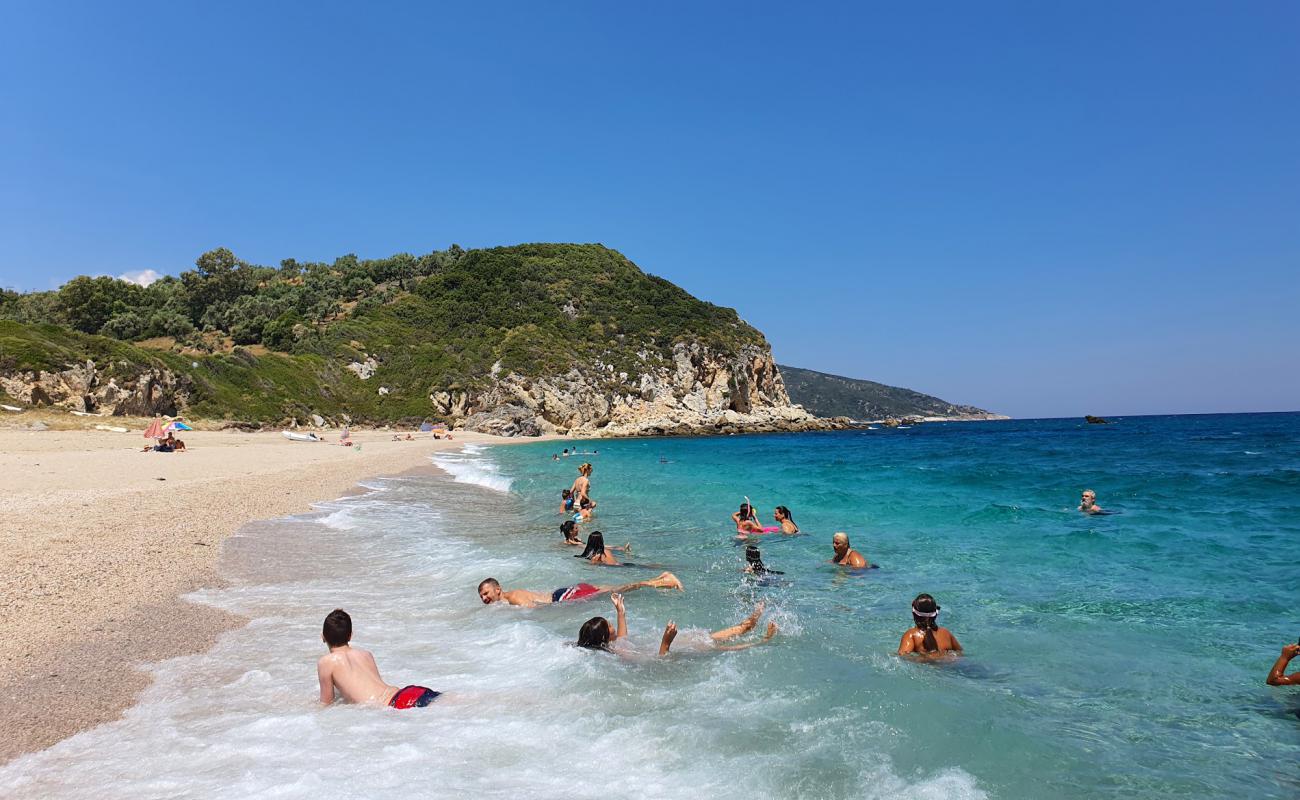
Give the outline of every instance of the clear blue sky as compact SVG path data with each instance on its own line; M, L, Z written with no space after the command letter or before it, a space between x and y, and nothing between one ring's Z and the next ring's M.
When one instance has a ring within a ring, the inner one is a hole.
M48 289L79 273L179 272L210 247L226 245L247 261L315 260L539 241L603 242L704 299L733 307L767 334L780 362L896 384L1020 416L1300 409L1300 3L1084 2L1066 3L499 3L462 3L453 8L346 3L7 3L0 8L0 286Z

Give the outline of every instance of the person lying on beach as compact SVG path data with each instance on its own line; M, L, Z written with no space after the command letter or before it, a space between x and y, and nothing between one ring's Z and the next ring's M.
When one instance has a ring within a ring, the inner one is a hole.
M941 608L931 595L923 593L917 596L911 607L914 622L914 626L903 634L898 650L899 656L912 655L926 657L935 657L948 653L962 653L962 647L953 634L948 630L937 625L937 616Z
M652 588L685 591L678 578L670 572L664 572L656 578L627 584L617 587L599 586L583 583L557 589L552 592L536 592L522 589L504 590L495 578L487 578L478 585L478 594L484 605L503 601L512 606L532 607L547 604L583 600L607 593L617 593L622 594L642 588Z
M383 705L399 709L427 706L442 693L421 686L410 685L400 689L383 682L372 654L364 650L350 646L352 627L350 616L341 609L335 609L325 618L321 638L328 645L329 653L318 660L319 698L321 704L328 706L334 702L336 691L348 703Z
M799 533L799 528L794 522L788 508L784 506L777 506L774 511L774 519L780 527L783 534L795 534Z
M175 452L186 452L186 446L183 440L174 437L170 437L172 446Z
M594 468L589 462L585 462L578 467L579 476L572 485L571 490L577 501L580 508L583 507L582 501L589 501L593 510L595 507L595 502L591 500L589 495L590 487L590 477Z
M756 509L752 507L750 503L747 502L740 505L738 512L734 513L731 517L736 526L737 533L763 533L763 526L758 522Z
M832 538L833 556L830 563L853 568L866 568L870 566L866 558L851 548L848 536L843 532L836 532Z
M577 533L577 524L572 520L567 520L561 523L560 530L564 537L564 544L578 546L586 546ZM605 547L612 551L620 551L626 553L632 553L632 547L629 542L622 546L617 546L611 545ZM603 542L603 535L598 532L595 535L601 536Z
M1291 660L1300 654L1300 643L1284 645L1279 657L1275 662L1266 680L1266 684L1276 686L1295 685L1300 686L1300 672L1284 675L1285 671Z
M616 628L604 617L592 617L580 629L576 645L583 648L615 652L614 644L620 640L625 640L628 635L623 597L617 592L610 596L616 612ZM763 604L759 603L749 617L736 625L714 632L691 637L690 649L697 651L712 650L742 650L771 641L778 629L775 622L769 623L764 637L758 641L736 644L722 644L752 631L763 612ZM658 655L666 656L678 634L678 628L671 620L666 626L662 635Z
M1107 513L1100 506L1096 504L1096 492L1090 489L1082 492L1080 504L1078 510L1087 514L1102 514Z

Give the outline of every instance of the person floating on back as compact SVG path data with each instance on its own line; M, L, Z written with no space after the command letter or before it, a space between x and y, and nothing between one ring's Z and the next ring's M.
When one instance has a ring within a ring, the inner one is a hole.
M584 600L606 593L625 593L641 588L675 589L684 592L683 585L677 577L670 572L664 572L656 578L624 585L619 587L599 586L583 583L557 589L552 592L536 592L522 589L504 590L495 578L485 578L477 587L478 596L485 605L503 601L514 606L532 607L546 604Z
M1082 491L1081 500L1078 510L1086 514L1102 514L1107 513L1100 506L1096 504L1096 494L1094 490L1089 489Z
M914 622L914 626L904 633L898 649L898 655L915 655L925 657L935 657L948 653L962 653L962 647L953 634L946 629L938 626L937 619L940 607L931 595L923 593L917 596L911 607Z
M870 565L866 558L857 551L852 549L847 534L843 532L836 532L832 538L833 556L830 563L853 568L868 568Z
M1300 652L1300 643L1284 645L1279 657L1275 662L1266 680L1266 684L1277 686L1295 685L1300 686L1300 671L1287 676L1284 673L1288 665Z
M325 618L321 637L329 648L329 653L318 660L318 676L320 688L320 701L324 706L334 703L336 691L348 703L385 705L400 709L427 706L442 693L421 686L409 685L401 689L387 684L382 680L373 656L367 651L350 646L352 627L350 616L341 609L335 609Z
M616 611L617 626L612 626L606 618L598 616L590 619L580 628L576 645L582 648L615 652L614 644L628 635L623 597L618 593L612 593L611 599ZM765 635L761 640L737 644L723 644L753 630L764 610L763 604L759 603L749 617L737 625L707 634L707 640L703 636L691 638L696 639L693 649L704 650L744 650L770 641L777 632L778 628L775 622L769 622ZM666 626L662 635L658 655L667 656L679 630L671 620Z

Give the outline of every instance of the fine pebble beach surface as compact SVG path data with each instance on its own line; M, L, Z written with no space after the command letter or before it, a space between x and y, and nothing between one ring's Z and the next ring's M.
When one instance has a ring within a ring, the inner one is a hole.
M933 425L904 430L701 439L602 441L580 445L599 454L551 460L564 442L433 454L438 470L365 481L365 492L318 505L313 513L253 523L227 541L219 567L228 584L192 593L193 600L251 622L222 635L211 650L166 661L150 669L156 679L124 717L0 768L0 795L31 797L314 797L341 790L372 798L443 796L530 797L1291 798L1300 793L1300 695L1263 684L1280 646L1295 639L1294 588L1300 579L1300 414L1122 419L1107 427L1062 420ZM428 708L410 711L316 704L315 660L321 655L320 620L336 606L352 613L357 645L371 650L390 684L420 683L447 693ZM508 587L548 591L581 581L607 585L652 576L666 568L683 578L686 593L640 590L627 595L632 658L571 647L584 620L613 612L607 599L529 609L481 605L474 587L489 575ZM610 543L633 543L626 567L590 567L559 542L559 495L583 460L592 462L597 528ZM760 598L781 630L770 644L742 652L653 655L664 622L677 621L685 644L743 617ZM933 593L967 653L958 661L916 664L893 655L917 592ZM747 495L768 520L774 505L788 505L805 535L761 537L764 562L782 575L748 578L729 516ZM880 568L852 574L826 563L836 529ZM1085 517L1074 508L1086 487L1115 515Z

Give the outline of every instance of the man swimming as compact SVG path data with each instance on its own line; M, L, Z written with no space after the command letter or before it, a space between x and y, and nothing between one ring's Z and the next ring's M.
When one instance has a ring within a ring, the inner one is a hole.
M910 655L934 657L948 653L962 653L962 647L953 634L946 629L938 626L937 619L940 607L931 595L922 593L915 598L911 608L914 622L914 626L904 633L897 652L899 656Z
M1087 514L1101 514L1105 513L1104 509L1096 504L1096 492L1090 489L1082 492L1080 504L1078 510Z
M387 705L399 709L427 706L442 693L420 686L412 685L399 689L383 682L371 652L349 646L352 630L350 617L344 610L336 609L327 616L323 625L322 638L329 648L329 653L318 660L319 698L322 705L334 703L336 690L348 703Z
M836 532L832 538L833 556L830 563L855 568L865 568L870 566L865 557L851 548L847 534L843 532Z
M1300 686L1300 671L1289 675L1284 674L1288 665L1300 652L1300 643L1284 645L1279 657L1275 662L1266 680L1267 685L1280 686L1293 685Z
M581 626L576 645L588 649L614 651L614 644L628 635L624 604L622 594L615 593L610 596L616 612L616 628L604 617L593 617ZM709 634L707 639L691 637L698 640L692 642L693 649L706 650L744 650L770 641L778 631L777 623L769 622L765 635L761 640L737 644L722 644L753 630L764 610L763 604L759 603L749 617L738 624ZM662 635L658 655L667 656L678 633L678 628L671 620L666 626Z
M487 578L478 585L478 594L484 605L504 601L510 605L527 607L588 599L606 593L625 593L641 588L673 589L684 591L681 581L670 572L664 572L654 579L636 582L617 587L599 586L583 583L557 589L548 593L520 589L504 590L495 578Z

